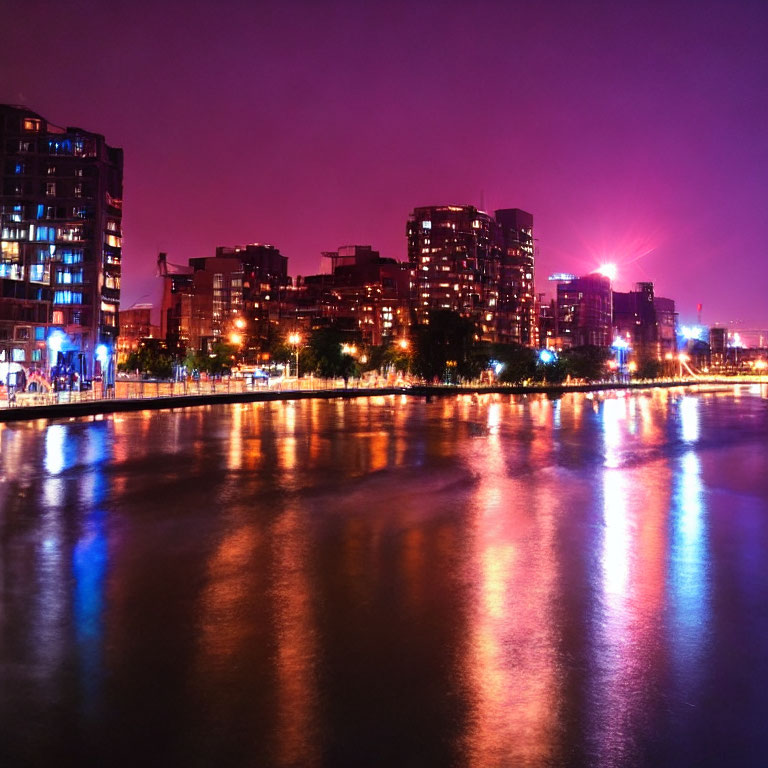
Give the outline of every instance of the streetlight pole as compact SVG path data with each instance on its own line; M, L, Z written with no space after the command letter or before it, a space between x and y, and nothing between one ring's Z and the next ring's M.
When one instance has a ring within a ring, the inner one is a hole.
M299 333L294 332L290 334L288 340L290 344L294 347L295 363L295 373L296 371L297 385L299 378L299 346L301 341L301 337Z

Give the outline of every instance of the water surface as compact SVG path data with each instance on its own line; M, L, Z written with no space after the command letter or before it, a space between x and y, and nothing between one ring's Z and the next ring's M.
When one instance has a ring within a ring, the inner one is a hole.
M768 747L768 406L759 394L745 388L696 394L658 390L615 396L570 395L562 397L459 396L430 402L402 397L262 403L119 415L109 419L0 425L0 761L3 765L126 764L294 766L765 765Z

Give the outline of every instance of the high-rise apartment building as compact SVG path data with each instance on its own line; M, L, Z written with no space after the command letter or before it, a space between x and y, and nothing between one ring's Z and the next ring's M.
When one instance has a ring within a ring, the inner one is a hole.
M57 362L46 358L46 340L58 329L56 348L77 353L83 374L90 377L94 369L96 348L100 343L113 347L118 331L122 246L122 150L107 145L104 136L74 127L59 127L25 107L0 105L0 170L2 174L0 202L0 358L43 369Z
M528 346L539 346L536 301L534 290L534 268L535 264L533 232L533 216L525 211L514 208L495 211L495 218L500 228L502 243L501 269L497 326L500 340L514 342Z
M484 340L536 345L536 322L533 284L534 278L533 223L532 216L518 209L499 210L492 216L472 206L451 206L417 207L410 216L407 226L409 260L416 272L412 298L417 323L428 322L429 312L438 309L450 309L474 320Z

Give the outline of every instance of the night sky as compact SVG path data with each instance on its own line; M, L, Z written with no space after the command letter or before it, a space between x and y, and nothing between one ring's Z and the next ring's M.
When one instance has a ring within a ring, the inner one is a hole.
M537 286L541 292L551 271L588 272L609 259L619 264L619 290L638 280L654 280L658 293L676 299L682 323L695 320L697 302L704 304L703 322L767 327L765 292L768 275L768 2L637 2L487 3L389 2L198 2L175 0L64 3L0 0L0 102L23 103L53 122L97 131L125 150L123 307L157 298L156 253L164 249L173 263L213 253L215 246L269 241L287 255L292 275L319 272L322 252L349 243L371 244L385 256L406 259L405 223L413 206L450 203L522 208L533 213L538 241Z

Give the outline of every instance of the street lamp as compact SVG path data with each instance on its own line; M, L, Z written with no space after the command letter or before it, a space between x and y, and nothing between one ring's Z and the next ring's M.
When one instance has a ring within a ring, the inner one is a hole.
M294 350L295 358L295 367L297 381L299 378L299 346L301 342L301 337L299 333L294 332L289 335L288 340L289 344L293 346Z

